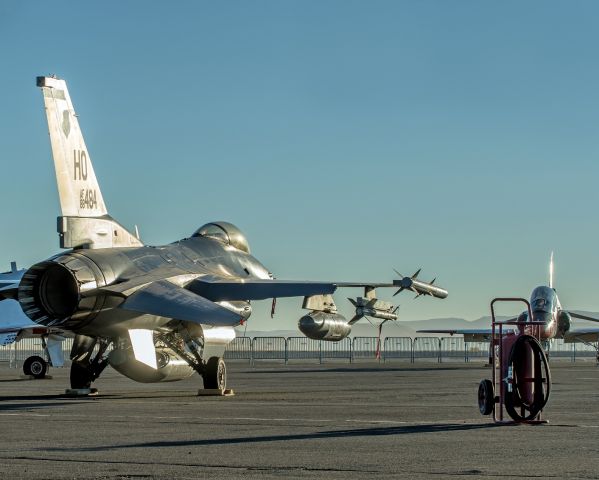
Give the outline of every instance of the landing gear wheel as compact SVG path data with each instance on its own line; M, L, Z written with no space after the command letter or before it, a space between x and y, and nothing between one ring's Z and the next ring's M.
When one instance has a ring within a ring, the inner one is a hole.
M92 380L92 374L86 366L81 364L77 362L73 362L71 366L70 375L70 381L72 389L90 389L93 378Z
M489 415L493 412L494 408L495 401L494 394L494 387L492 381L485 379L480 382L478 390L478 400L479 410L482 415Z
M220 357L212 357L208 359L203 376L204 389L215 389L226 390L226 366L224 360Z
M23 365L23 371L25 375L32 376L37 379L41 379L45 377L48 369L48 364L42 357L38 356L31 356L26 359Z

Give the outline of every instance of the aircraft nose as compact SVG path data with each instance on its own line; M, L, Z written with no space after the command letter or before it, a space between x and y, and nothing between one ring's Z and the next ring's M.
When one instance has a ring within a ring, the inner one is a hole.
M548 325L551 321L552 317L550 313L541 311L535 311L537 312L533 312L533 321L537 322L541 322L546 325Z

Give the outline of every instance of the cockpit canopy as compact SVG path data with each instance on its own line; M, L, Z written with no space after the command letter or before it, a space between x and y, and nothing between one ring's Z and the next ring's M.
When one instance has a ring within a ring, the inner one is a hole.
M205 237L214 239L249 254L250 250L249 244L243 233L233 224L226 222L211 222L199 228L191 237Z
M537 287L533 292L531 296L531 305L532 311L541 311L551 313L554 308L556 295L554 290L549 287L541 286L543 287Z

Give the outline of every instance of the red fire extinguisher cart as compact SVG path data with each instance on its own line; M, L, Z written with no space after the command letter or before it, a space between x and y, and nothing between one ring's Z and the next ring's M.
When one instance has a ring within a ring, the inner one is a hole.
M541 331L544 323L533 320L530 303L524 298L496 298L491 302L492 334L490 349L492 380L485 379L479 383L478 402L481 414L488 415L493 414L494 423L526 423L530 424L547 423L542 418L542 412L548 400L551 387L550 371L546 355L542 345ZM524 321L519 320L497 321L494 308L497 302L523 302L526 306L528 315ZM506 413L512 420L503 420Z

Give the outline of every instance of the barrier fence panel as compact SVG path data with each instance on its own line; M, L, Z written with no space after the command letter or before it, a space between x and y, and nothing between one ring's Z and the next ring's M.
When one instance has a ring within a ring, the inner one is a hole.
M227 347L224 356L225 360L246 360L251 361L252 357L252 339L249 337L236 337Z
M384 361L391 359L397 359L406 360L411 362L413 361L412 354L412 346L413 341L411 337L387 337L384 339L382 356Z
M574 343L565 343L563 339L555 339L549 343L549 348L548 353L549 359L566 359L574 362Z
M597 358L597 351L596 344L592 344L574 343L573 353L572 360L574 363L577 359L588 358Z
M12 367L15 360L15 343L3 346L0 346L0 362L9 364L7 365Z
M354 337L352 343L352 360L361 359L376 359L377 337Z
M465 342L463 337L449 336L451 337L440 337L440 350L439 361L445 360L467 362Z
M436 337L418 337L414 339L413 346L413 355L414 361L419 360L440 361L440 338Z
M327 359L346 359L351 362L352 356L352 341L349 337L337 342L328 342L320 341L320 360L321 362Z
M287 343L285 337L254 337L252 341L252 360L264 360L268 359L277 360L286 360L287 356Z
M225 351L225 360L285 360L317 360L322 363L325 359L370 360L376 359L377 337L362 337L346 338L338 342L331 342L314 340L304 337L238 337L231 342ZM489 342L464 342L463 337L419 337L412 339L408 337L385 337L382 342L380 355L384 361L394 359L404 360L413 362L417 360L441 362L446 361L489 361ZM0 346L0 362L6 363L11 367L19 367L29 356L38 355L47 359L43 347L41 338L26 338L10 345ZM592 359L597 357L596 344L566 343L561 339L551 341L549 348L549 359L570 359L573 363L577 359ZM73 338L67 338L62 342L64 359L68 361L73 342Z
M308 337L289 337L287 340L287 360L302 359L320 359L320 349L323 342L307 338Z
M468 362L474 360L483 361L488 362L489 358L489 352L490 342L465 342L466 361Z

